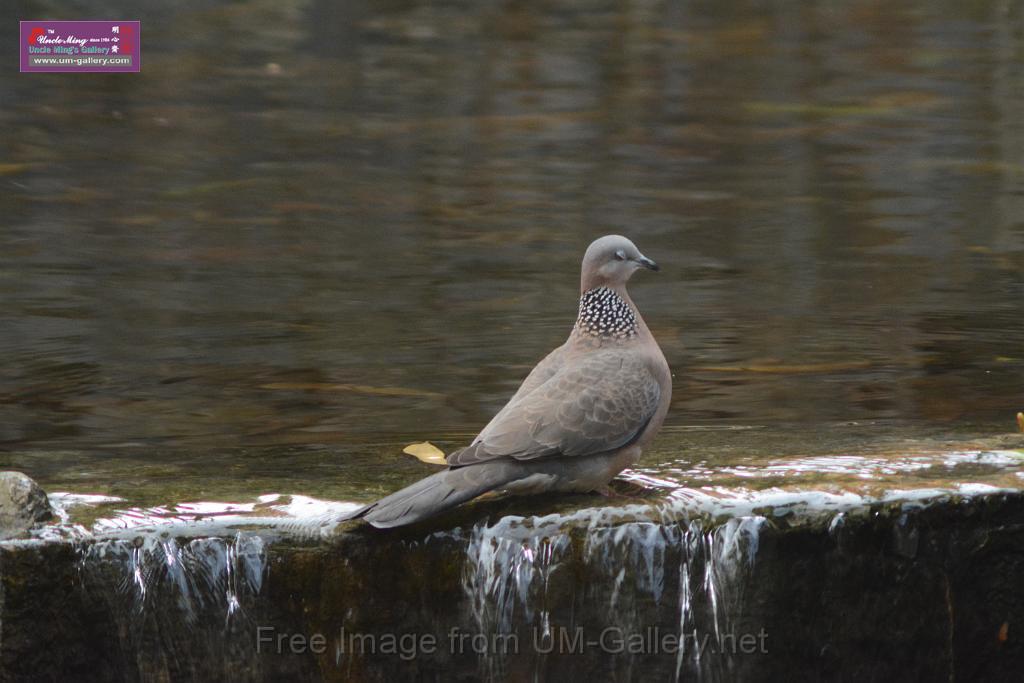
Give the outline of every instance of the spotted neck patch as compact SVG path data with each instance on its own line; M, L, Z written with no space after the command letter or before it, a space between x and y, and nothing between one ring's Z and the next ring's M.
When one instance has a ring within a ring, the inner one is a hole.
M632 308L614 291L606 287L596 287L585 292L580 299L579 312L575 327L582 333L597 337L622 339L635 336L638 332L638 324Z

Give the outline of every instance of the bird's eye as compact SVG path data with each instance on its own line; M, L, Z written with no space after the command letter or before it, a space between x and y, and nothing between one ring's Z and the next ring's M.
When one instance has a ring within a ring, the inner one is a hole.
M614 255L615 259L618 260L625 260L626 258L625 252L622 250L617 250Z

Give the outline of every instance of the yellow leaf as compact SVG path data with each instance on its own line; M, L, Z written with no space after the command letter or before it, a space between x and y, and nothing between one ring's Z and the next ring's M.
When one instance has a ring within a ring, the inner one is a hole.
M439 449L428 441L408 445L403 450L404 453L411 455L423 462L436 465L446 465L445 454Z
M1016 417L1019 428L1021 432L1024 432L1024 412L1018 412Z

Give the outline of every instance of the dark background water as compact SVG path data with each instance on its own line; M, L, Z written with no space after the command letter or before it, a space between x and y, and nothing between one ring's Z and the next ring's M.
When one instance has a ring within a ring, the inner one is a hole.
M566 336L575 316L580 256L591 239L611 231L626 234L664 267L660 274L640 273L631 289L676 374L672 412L652 457L670 461L710 436L720 450L829 451L866 448L881 436L1006 432L1024 403L1024 19L1015 2L442 2L15 2L0 9L3 25L30 18L141 18L142 74L17 74L13 28L0 36L0 250L0 466L19 468L54 486L137 494L142 498L262 492L277 483L294 491L387 490L391 476L415 478L423 467L398 451L411 440L431 439L447 447L468 439L499 408L534 362Z

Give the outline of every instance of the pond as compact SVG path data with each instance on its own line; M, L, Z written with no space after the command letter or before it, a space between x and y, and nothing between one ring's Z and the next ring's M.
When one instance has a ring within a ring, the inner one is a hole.
M576 312L579 258L590 239L611 232L629 235L663 270L637 276L631 290L675 372L673 404L665 428L638 472L697 487L755 469L743 486L805 485L840 489L877 478L896 487L922 470L900 465L945 443L1015 430L1014 415L1024 408L1024 79L1020 7L1003 2L923 3L582 2L562 7L540 3L307 2L79 3L76 7L143 20L141 74L0 74L0 468L24 470L50 490L118 496L134 507L186 500L250 500L269 493L298 493L336 500L367 500L424 475L427 467L400 452L404 444L428 439L449 450L467 442L511 394L532 365L567 335ZM60 3L26 0L0 11L7 20L60 15ZM1006 484L1006 464L982 463L944 479Z

